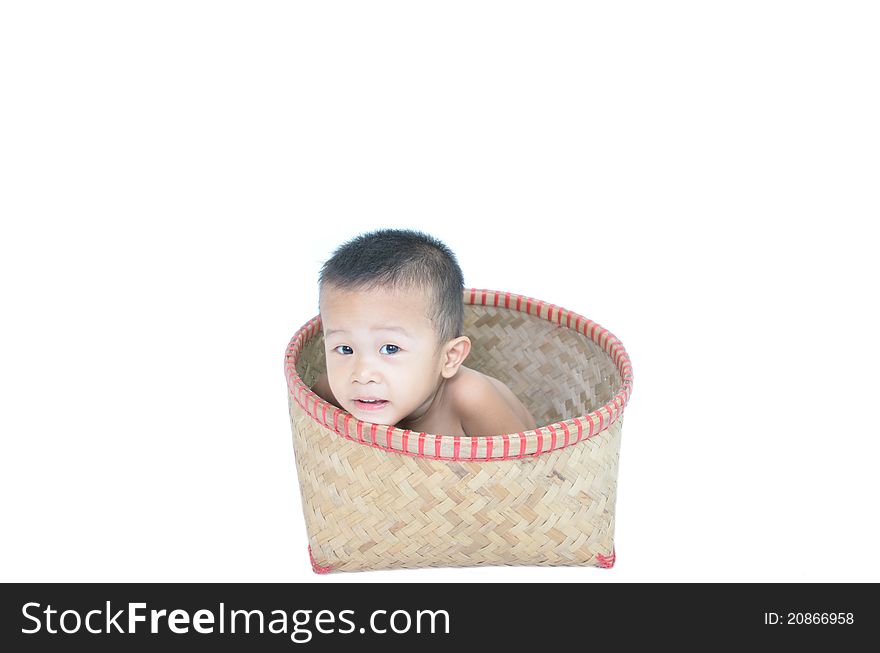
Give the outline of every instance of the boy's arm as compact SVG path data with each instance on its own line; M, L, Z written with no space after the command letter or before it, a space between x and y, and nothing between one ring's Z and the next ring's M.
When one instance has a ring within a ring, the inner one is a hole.
M529 430L533 427L525 422L490 382L482 380L474 385L468 391L460 393L458 400L459 414L463 430L469 436L492 435L498 435Z

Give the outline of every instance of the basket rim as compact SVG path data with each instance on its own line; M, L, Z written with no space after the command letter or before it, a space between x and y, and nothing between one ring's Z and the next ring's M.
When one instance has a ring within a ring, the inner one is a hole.
M297 330L286 349L284 369L288 387L289 400L294 402L318 425L354 442L395 453L438 460L495 461L533 457L571 446L596 436L621 418L632 392L633 380L632 366L628 354L619 339L597 323L574 312L541 300L505 291L471 288L463 290L465 304L492 306L525 313L577 332L597 344L613 361L621 377L621 389L610 401L589 413L544 425L531 430L497 435L459 436L425 433L359 420L349 413L323 400L304 383L296 371L296 364L303 347L321 328L320 315L314 317Z

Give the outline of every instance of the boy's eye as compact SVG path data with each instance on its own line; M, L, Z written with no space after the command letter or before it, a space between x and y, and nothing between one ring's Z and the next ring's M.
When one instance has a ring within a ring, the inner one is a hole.
M337 347L333 350L341 354L347 355L353 353L353 351L350 346L345 345L341 345ZM344 351L338 351L340 350L346 350Z
M385 344L380 349L380 353L394 354L398 352L400 348L398 346L391 344ZM387 347L388 351L382 351L387 349Z

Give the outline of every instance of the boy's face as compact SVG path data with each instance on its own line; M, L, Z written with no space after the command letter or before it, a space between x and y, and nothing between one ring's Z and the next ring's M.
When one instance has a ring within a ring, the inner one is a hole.
M374 423L394 425L413 414L424 410L440 383L443 357L438 346L436 332L428 317L428 293L420 290L396 290L345 291L328 285L321 290L320 310L324 332L328 382L335 397L343 408L359 419ZM376 403L361 401L370 399L383 400Z

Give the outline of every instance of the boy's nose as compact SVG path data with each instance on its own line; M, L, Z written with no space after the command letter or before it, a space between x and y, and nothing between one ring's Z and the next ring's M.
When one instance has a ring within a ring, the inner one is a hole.
M371 364L371 361L363 358L356 362L353 372L353 379L361 383L378 382L379 378L375 366Z

